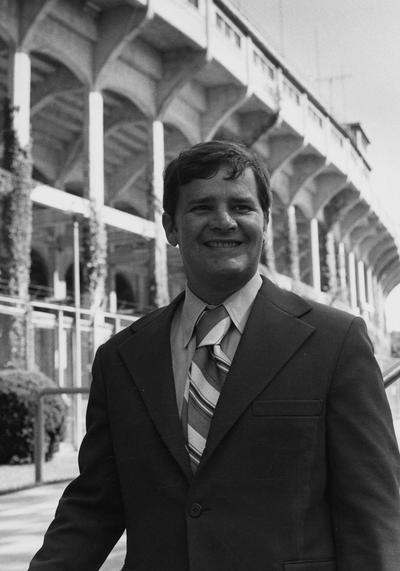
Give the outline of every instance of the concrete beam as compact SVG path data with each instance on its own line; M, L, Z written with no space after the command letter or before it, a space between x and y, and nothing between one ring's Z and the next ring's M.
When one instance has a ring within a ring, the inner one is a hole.
M400 268L396 269L398 270L393 270L382 283L383 288L383 292L385 296L388 296L393 289L400 284Z
M117 200L118 196L122 194L133 185L136 180L145 172L147 164L148 154L147 152L143 152L127 158L122 165L119 165L114 175L108 178L108 182L107 186L111 200Z
M54 149L43 143L43 141L36 141L32 148L32 153L33 163L36 168L45 175L46 179L50 181L54 181L56 177L56 172L55 165L57 165L60 159L60 156L58 151Z
M157 119L164 120L168 108L184 87L210 60L210 58L208 50L197 51L185 49L169 51L164 58L164 75L162 81L158 84L157 99Z
M337 195L342 191L347 183L347 178L345 174L337 172L327 172L318 175L315 180L315 193L313 197L313 204L314 216L317 216L322 209Z
M2 1L1 4L0 33L2 40L10 47L11 51L14 51L18 45L19 41L19 21L16 2Z
M194 145L202 140L201 124L202 126L201 112L185 100L184 101L180 94L177 98L172 100L166 112L164 123L168 129L171 124L181 133L185 140L185 146ZM169 141L165 151L170 153L170 144Z
M45 185L38 185L32 190L32 202L57 210L71 214L80 214L86 217L89 217L89 203L88 199L78 197L64 191ZM117 210L107 206L102 206L102 217L105 224L132 234L136 234L147 239L151 239L155 237L154 222L142 218L134 215Z
M272 180L277 174L281 170L300 153L303 148L304 150L304 138L291 134L275 135L275 134L268 139L270 148L269 161L269 167L272 174Z
M39 112L55 98L59 94L67 92L75 91L82 89L82 85L69 69L61 67L43 81L32 86L31 95L31 116L33 116Z
M399 266L399 258L397 257L393 262L389 262L387 266L383 270L379 278L382 289L383 294L387 296L386 291L388 287L387 284L393 281L395 276L400 273Z
M104 117L104 126L105 136L109 135L118 128L123 125L137 123L141 121L145 120L145 117L138 108L132 105L122 105L114 108L109 114Z
M292 174L290 178L289 191L289 200L291 204L298 193L300 193L302 189L306 187L309 182L325 169L327 165L324 157L318 155L301 153L297 155L291 162L292 168Z
M272 112L270 113L262 111L251 111L253 112L238 113L240 126L241 138L246 145L250 147L256 144L264 136L268 134L271 129L275 126L279 118L279 112Z
M57 3L59 0L31 0L28 2L20 2L19 4L21 12L20 13L20 36L19 41L21 48L29 51L33 39L38 31L40 24Z
M54 184L58 187L63 187L67 178L69 173L73 170L76 164L81 158L83 151L83 136L84 135L80 134L73 139L67 146L63 155L58 162L58 169Z
M62 161L57 175L56 186L63 186L69 174L74 168L81 158L84 148L84 138L83 133L73 139L69 144L63 154ZM110 135L117 128L128 123L134 123L143 120L143 116L139 110L133 106L119 106L104 118L104 138Z
M248 99L250 95L247 87L237 87L231 85L227 86L221 86L209 88L207 92L207 111L203 114L202 121L202 130L203 140L211 140L229 116L240 108Z
M108 66L106 76L102 74L101 89L103 90L108 89L124 96L140 109L141 112L147 117L155 117L157 110L156 98L157 88L157 83L154 79L120 59L116 59L112 66Z
M358 250L360 259L367 260L369 255L372 250L380 241L385 239L385 233L380 233L375 227L371 227L371 234L364 236L362 240L358 243Z
M369 205L364 202L358 202L355 206L348 211L341 222L339 226L340 230L341 240L343 240L354 228L359 222L359 220L363 218L369 210Z
M371 250L368 256L368 264L374 268L377 263L382 256L384 256L386 251L388 251L393 248L393 241L391 237L387 233L384 238L374 247Z
M97 88L101 88L103 78L107 76L108 72L120 55L127 43L132 42L150 21L153 17L152 3L149 2L146 8L136 8L132 6L124 5L117 6L102 11L99 18L98 25L98 30L99 40L95 45L93 59L93 75L94 83Z
M399 264L399 254L394 244L390 249L385 252L376 263L374 266L374 272L380 281L381 274L387 273L391 265L395 266Z
M349 236L350 241L353 247L353 249L357 248L360 255L360 251L359 247L362 242L368 237L372 237L376 240L377 235L376 230L372 224L371 225L368 220L364 224L356 227L355 227ZM360 260L364 259L362 256L358 256Z
M47 54L52 58L61 61L83 84L90 84L92 80L92 43L89 29L93 24L89 17L79 9L76 3L60 2L58 5L59 9L68 13L62 16L68 21L70 17L71 26L65 26L60 20L45 18L39 21L34 35L30 38L29 45L30 51L38 51ZM85 29L88 29L88 36L79 34L77 29L71 25L75 22Z

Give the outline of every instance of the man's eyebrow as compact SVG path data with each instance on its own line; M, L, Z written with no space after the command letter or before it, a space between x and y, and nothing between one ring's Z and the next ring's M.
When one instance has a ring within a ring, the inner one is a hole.
M200 204L209 203L216 199L215 198L211 196L196 197L196 196L189 199L188 200L188 205Z
M252 196L247 196L245 197L233 197L231 198L231 202L237 204L252 204L256 201L255 200Z

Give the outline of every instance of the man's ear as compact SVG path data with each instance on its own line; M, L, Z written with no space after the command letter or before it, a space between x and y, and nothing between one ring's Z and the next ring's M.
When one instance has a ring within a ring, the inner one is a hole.
M168 213L164 212L162 216L162 222L165 232L167 240L170 244L174 247L178 245L178 237L176 228L173 219Z

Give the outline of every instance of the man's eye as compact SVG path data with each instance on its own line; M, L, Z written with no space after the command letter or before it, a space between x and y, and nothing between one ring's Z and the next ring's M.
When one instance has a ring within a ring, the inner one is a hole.
M192 212L198 212L207 211L209 210L209 206L205 204L200 204L198 205L194 205L191 209Z
M251 209L251 207L249 205L245 204L239 204L234 206L234 211L241 213L245 213L250 211Z

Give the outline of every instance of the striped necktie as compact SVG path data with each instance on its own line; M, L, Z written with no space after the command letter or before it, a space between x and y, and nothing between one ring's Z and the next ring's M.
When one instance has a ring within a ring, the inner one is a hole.
M223 383L229 370L231 362L221 349L220 345L231 325L231 320L224 306L221 305L213 309L206 309L200 317L196 326L196 349L189 370L184 398L182 414L182 420L186 434L187 447L193 473L195 472L200 461L206 442L211 422Z

